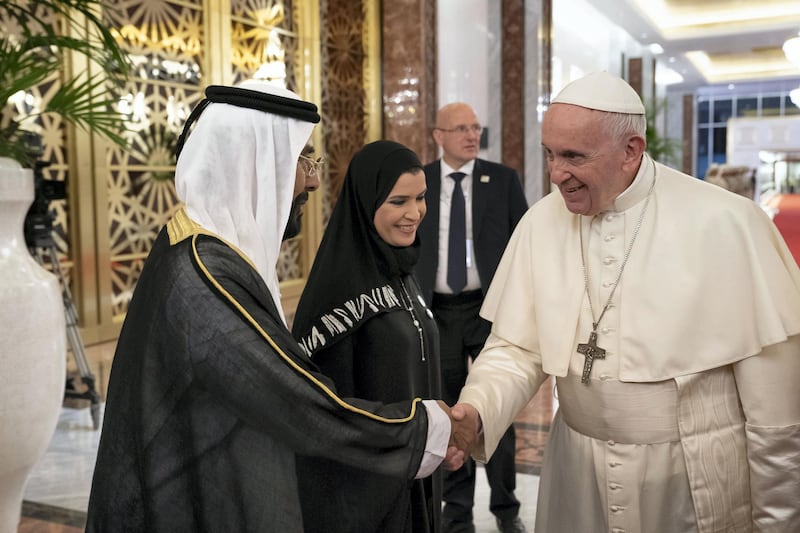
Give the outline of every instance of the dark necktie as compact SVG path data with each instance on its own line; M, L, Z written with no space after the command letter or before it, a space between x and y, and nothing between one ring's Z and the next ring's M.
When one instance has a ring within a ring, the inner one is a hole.
M467 175L462 172L455 172L449 175L454 181L454 187L451 202L448 247L448 264L447 283L455 294L459 294L465 286L467 281L466 262L466 232L465 209L465 200L460 181Z

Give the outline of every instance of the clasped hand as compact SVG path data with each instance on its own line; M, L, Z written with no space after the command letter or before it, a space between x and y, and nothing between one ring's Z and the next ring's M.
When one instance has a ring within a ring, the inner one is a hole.
M451 419L451 434L446 456L442 464L444 469L452 471L458 470L469 456L478 439L478 435L481 425L480 417L476 409L467 403L459 403L450 408L440 399L438 403Z

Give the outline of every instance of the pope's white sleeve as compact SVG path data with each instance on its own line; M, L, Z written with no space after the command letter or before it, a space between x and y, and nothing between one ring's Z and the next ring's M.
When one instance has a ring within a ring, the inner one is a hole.
M787 341L764 348L761 353L738 362L734 366L735 378L746 420L747 451L749 466L754 532L779 531L800 531L800 414L800 335L791 337Z
M539 354L526 350L503 339L493 332L489 336L482 350L471 367L465 385L460 394L459 403L471 404L479 412L483 427L482 439L472 452L474 459L483 462L489 460L501 438L519 412L527 405L547 376L543 371Z

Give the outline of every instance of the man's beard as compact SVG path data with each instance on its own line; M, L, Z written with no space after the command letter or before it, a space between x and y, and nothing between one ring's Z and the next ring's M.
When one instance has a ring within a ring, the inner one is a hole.
M302 222L302 206L307 202L308 196L307 192L303 192L293 200L289 216L282 240L288 240L300 234Z

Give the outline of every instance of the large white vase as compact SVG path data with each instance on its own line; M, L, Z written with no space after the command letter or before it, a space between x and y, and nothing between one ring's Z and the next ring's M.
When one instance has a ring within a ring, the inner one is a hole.
M66 340L64 306L58 279L38 264L29 253L24 239L23 226L26 213L34 198L34 185L32 171L21 167L16 161L0 157L0 533L17 533L24 488L29 473L46 450L55 430L63 401L66 375Z

